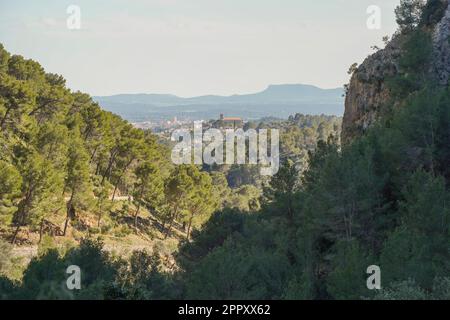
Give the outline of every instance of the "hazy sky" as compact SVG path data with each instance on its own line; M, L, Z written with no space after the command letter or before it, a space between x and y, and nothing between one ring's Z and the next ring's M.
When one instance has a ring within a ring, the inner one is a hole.
M354 62L361 62L375 44L380 46L383 35L391 35L396 28L393 10L400 0L69 0L0 0L0 41L8 51L39 61L47 71L63 74L70 88L96 95L107 95L119 93L171 93L183 96L246 93L260 91L270 84L299 83L312 84L326 88L342 86L348 80L347 69ZM66 8L73 3L81 8L81 30L68 30ZM366 12L369 5L378 5L381 9L381 30L369 30L365 24L369 16Z

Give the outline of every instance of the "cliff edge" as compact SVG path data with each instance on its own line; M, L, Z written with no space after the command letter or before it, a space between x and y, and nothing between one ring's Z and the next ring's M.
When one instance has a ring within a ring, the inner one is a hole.
M343 120L341 140L344 144L361 135L379 119L381 107L391 101L391 92L385 80L396 75L400 72L399 59L402 54L402 44L405 36L398 32L384 48L366 58L362 64L356 69L351 78L347 91L345 102L345 111ZM448 1L438 1L439 3L432 15L434 19L437 19L437 23L424 22L423 29L430 33L432 40L432 59L429 69L429 76L434 79L438 85L448 86L450 81L450 6Z

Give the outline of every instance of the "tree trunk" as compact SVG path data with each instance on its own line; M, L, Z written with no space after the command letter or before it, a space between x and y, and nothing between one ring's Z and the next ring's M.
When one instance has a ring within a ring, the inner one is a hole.
M1 123L0 122L0 127L3 131L4 125L5 123L11 109L12 108L10 108L6 110L4 117L3 116Z
M72 191L71 197L68 203L67 204L67 210L65 223L63 232L63 236L66 236L66 232L68 227L69 221L71 217L73 211L74 211L72 203L74 195L74 192Z
M117 189L118 189L118 185L119 185L121 181L123 176L128 168L130 166L134 159L131 159L125 166L122 170L120 175L117 180L116 184L115 184L113 193L112 198L112 202L114 202L115 197Z
M97 226L100 230L101 222L102 215L100 211L98 215L98 216Z
M178 205L177 205L174 210L174 214L170 216L170 222L168 227L166 231L164 239L167 239L170 233L174 222L176 217L178 214Z
M87 138L88 139L90 134L92 130L92 127L87 127L85 131L83 137L85 142L86 140L87 142Z
M18 225L14 233L11 243L12 244L14 245L17 239L21 226L24 224L25 220L25 213L27 209L28 204L30 200L31 194L31 190L28 190L27 195L25 201L19 206L19 210L18 213L20 218L19 219Z
M190 236L192 224L193 219L193 215L192 214L189 220L187 232L187 236L186 238L189 243L190 240Z
M98 145L97 147L95 147L91 155L89 163L92 163L96 154L97 151L99 147Z
M120 179L116 185L115 185L111 201L114 202L115 197L118 186L119 182L120 184Z
M65 182L62 193L62 197L64 197L67 187L66 183Z
M64 227L63 232L63 236L66 236L67 227L68 227L69 218L68 214L67 214Z
M136 234L138 233L138 217L141 205L139 203L138 206L134 216L134 226Z
M114 162L116 156L116 152L114 150L111 155L109 160L108 163L107 170L106 168L105 172L102 177L101 184L103 185L104 182L107 176L109 179L109 177L111 173L112 166Z
M167 239L172 229L174 221L175 221L175 215L173 215L170 220L168 228L167 227L164 239Z
M95 175L99 175L100 169L100 162L97 162L96 171L95 170Z
M41 221L39 233L39 239L38 244L40 244L42 240L43 235L44 223L44 219L41 220Z
M16 241L18 234L20 230L20 226L21 228L20 224L19 224L16 229L12 239L11 244L14 245Z
M166 230L164 240L167 239L171 231L173 223L175 219L173 219L175 218L171 219L168 227Z
M113 164L112 160L110 160L108 165L105 171L102 176L101 185L103 185L105 181L106 177L109 173L109 171L110 171L112 167L112 162Z
M97 201L97 204L96 205L98 209L98 218L97 225L99 229L100 229L102 214L102 208L101 204L100 200L101 202L101 197L99 197Z

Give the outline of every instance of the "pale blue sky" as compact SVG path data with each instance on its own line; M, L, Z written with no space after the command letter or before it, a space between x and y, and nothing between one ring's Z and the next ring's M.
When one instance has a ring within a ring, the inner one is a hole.
M371 52L370 45L381 45L382 36L391 35L396 28L393 10L400 0L151 0L0 0L0 40L8 51L37 60L50 72L62 74L71 88L95 95L106 95L120 93L171 93L183 96L246 93L260 91L270 84L303 83L329 88L342 86L348 79L347 69L354 62L360 62ZM67 8L71 3L81 8L82 30L68 30L66 26ZM377 5L382 9L381 30L370 30L365 26L368 16L366 12L368 5Z

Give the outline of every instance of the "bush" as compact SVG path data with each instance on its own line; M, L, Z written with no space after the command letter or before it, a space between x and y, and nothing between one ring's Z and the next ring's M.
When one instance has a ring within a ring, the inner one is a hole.
M0 239L0 274L7 272L10 267L11 263L12 255L12 246L8 243Z

